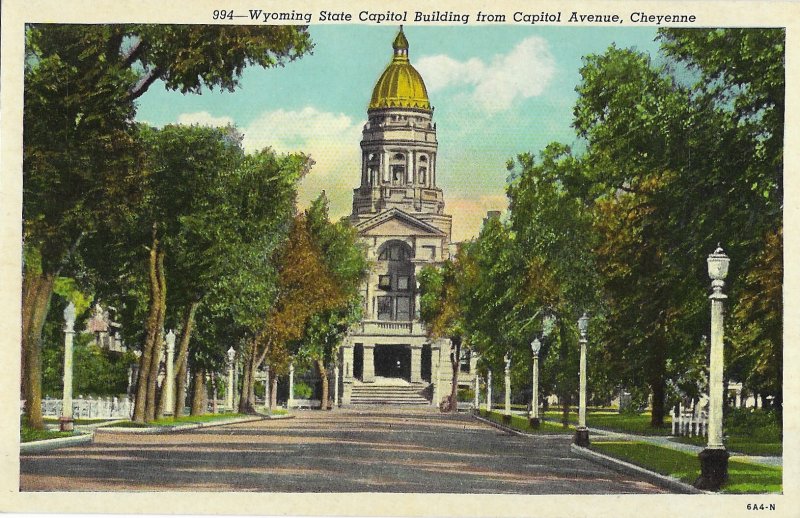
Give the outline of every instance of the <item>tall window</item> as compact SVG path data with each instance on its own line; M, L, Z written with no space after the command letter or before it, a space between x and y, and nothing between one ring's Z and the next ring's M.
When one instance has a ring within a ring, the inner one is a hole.
M402 241L397 240L387 242L379 249L378 257L380 270L377 281L379 293L375 315L379 320L408 321L412 319L414 314L414 265L411 261L414 255L410 246Z

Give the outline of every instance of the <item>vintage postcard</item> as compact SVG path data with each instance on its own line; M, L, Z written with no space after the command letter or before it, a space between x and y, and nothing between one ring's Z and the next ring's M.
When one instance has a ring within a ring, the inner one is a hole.
M797 71L800 7L794 2L387 2L345 1L55 2L5 2L2 17L2 222L3 512L311 516L555 516L796 515L798 382L790 374L797 366L793 254L796 248L798 133Z

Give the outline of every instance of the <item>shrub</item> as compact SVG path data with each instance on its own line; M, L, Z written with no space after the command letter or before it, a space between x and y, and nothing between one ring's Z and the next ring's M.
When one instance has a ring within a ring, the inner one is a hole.
M457 396L457 400L460 402L470 402L474 401L474 390L467 388L458 389Z
M294 384L294 393L293 397L300 399L310 399L312 395L313 391L312 387L304 382L300 381Z
M763 441L780 441L782 437L782 428L779 415L776 411L751 408L729 408L725 418L725 434L732 436L744 436Z

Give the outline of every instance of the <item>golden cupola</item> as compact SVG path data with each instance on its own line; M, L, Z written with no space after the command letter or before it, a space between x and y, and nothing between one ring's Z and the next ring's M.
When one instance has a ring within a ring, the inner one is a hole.
M421 110L428 112L432 111L424 82L420 74L410 63L408 56L409 45L401 26L400 30L393 43L394 54L391 62L378 80L374 88L368 110L392 108L403 108Z

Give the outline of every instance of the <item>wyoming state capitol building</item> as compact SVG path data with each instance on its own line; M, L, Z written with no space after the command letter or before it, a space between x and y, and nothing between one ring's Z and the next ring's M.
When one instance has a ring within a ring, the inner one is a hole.
M360 186L354 189L351 221L368 250L368 257L373 266L363 287L364 319L352 328L340 347L338 365L342 404L438 404L449 392L451 377L449 340L430 341L419 318L420 296L416 277L425 265L438 264L450 257L452 217L446 213L443 192L437 185L437 137L432 108L423 79L410 62L408 41L401 27L393 43L393 58L375 85L367 111L368 120L363 129ZM471 381L466 371L459 380L465 384ZM464 370L474 372L474 366L466 362Z

